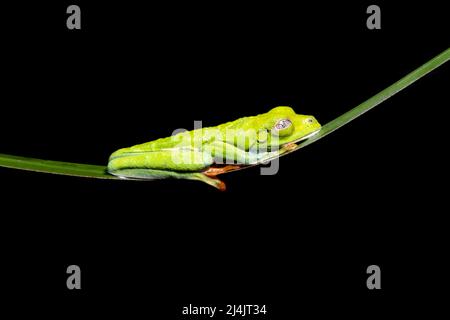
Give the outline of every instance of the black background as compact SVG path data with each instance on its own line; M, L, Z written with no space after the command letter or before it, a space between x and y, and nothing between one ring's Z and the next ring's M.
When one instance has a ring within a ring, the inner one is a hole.
M222 176L229 189L223 193L194 181L159 181L155 182L103 181L0 169L2 268L3 303L17 313L33 312L64 317L71 315L138 315L171 319L180 318L183 305L267 304L269 320L313 313L319 317L326 314L361 317L385 315L389 306L398 314L417 310L433 311L440 304L437 289L445 289L445 229L447 169L446 110L449 106L448 63L355 121L309 147L281 159L278 175L260 176L258 167ZM313 114L323 124L372 96L449 47L449 19L441 4L428 1L420 4L378 2L382 11L382 30L367 30L366 25L368 2L349 4L274 2L264 3L212 2L149 4L124 2L51 2L2 4L2 95L0 152L63 161L105 164L110 153L118 148L170 135L175 128L193 128L193 120L203 120L204 126L215 125L247 115L262 113L277 105L291 105L298 113ZM82 30L66 30L66 9L69 4L79 4L82 11ZM370 292L366 287L366 267L372 264L381 266L382 290ZM82 290L66 290L66 268L75 263L82 269ZM424 297L433 297L434 309L426 307Z

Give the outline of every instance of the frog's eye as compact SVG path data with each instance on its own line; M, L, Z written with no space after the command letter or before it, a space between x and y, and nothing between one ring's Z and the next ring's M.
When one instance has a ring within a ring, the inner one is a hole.
M313 118L307 118L305 121L306 123L311 124L314 122Z
M292 125L292 122L288 119L281 119L275 124L274 129L278 131L284 130Z
M291 134L294 130L294 127L292 122L288 119L281 119L277 121L271 130L273 135L282 136L287 136Z

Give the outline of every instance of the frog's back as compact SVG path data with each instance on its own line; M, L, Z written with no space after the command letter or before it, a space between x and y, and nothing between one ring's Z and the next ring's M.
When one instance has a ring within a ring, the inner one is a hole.
M149 151L155 151L163 149L171 149L181 145L179 144L182 143L182 138L179 133L178 135L161 138L144 143L140 144L130 147L130 151L144 151L142 150Z
M197 147L225 135L227 130L232 129L239 129L253 117L244 117L213 127L208 127L182 132L172 136L161 138L144 143L133 146L128 149L131 151L155 151L165 149L179 148L185 146Z

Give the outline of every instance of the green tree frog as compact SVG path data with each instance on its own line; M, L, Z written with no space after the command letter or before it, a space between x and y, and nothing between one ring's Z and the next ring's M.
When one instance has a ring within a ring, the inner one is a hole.
M296 114L291 107L280 106L272 109L266 113L254 116L245 117L213 127L207 127L178 133L169 137L163 138L115 151L109 158L108 169L109 173L125 179L159 179L172 178L197 180L205 182L221 190L225 190L225 184L217 178L217 175L248 165L252 165L266 162L297 146L296 143L318 132L321 126L313 116Z

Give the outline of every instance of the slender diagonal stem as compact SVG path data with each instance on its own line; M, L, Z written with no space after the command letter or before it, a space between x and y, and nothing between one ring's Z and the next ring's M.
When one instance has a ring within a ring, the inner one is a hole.
M343 126L386 100L407 87L433 70L450 60L450 48L441 53L407 75L390 86L378 93L359 105L324 125L319 133L302 143L301 147L308 145L320 139Z
M433 70L450 60L450 48L449 48L393 84L359 105L326 124L322 128L319 133L304 141L296 148L283 154L287 154L306 146L320 139L350 122L410 85ZM117 179L117 177L107 174L105 166L54 161L37 159L4 154L0 154L0 166L9 168L55 174L104 179Z

